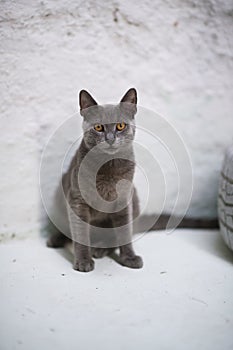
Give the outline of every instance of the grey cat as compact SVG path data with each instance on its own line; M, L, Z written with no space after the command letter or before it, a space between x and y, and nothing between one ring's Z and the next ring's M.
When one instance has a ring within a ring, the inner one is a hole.
M80 113L83 117L83 137L80 146L72 160L68 170L63 176L62 185L67 203L66 207L70 233L74 248L74 269L85 272L94 270L94 261L91 257L98 258L112 254L119 246L120 253L117 260L121 264L130 268L141 268L143 264L142 258L135 254L132 243L132 232L144 232L146 227L155 230L166 228L170 215L163 214L155 220L155 215L143 217L138 222L139 212L139 202L136 190L133 184L133 179L135 168L133 142L135 135L135 123L134 118L137 111L137 91L131 87L117 105L99 105L87 91L82 90L79 95ZM208 228L214 228L218 227L217 219L198 219L184 217L177 227ZM47 246L56 248L64 246L70 238L58 232L48 239Z
M99 258L112 252L119 245L120 250L119 261L122 265L132 268L141 268L143 264L142 258L135 254L132 243L133 226L132 222L139 214L139 203L136 190L132 185L135 168L133 146L135 131L134 117L137 110L137 94L135 89L131 88L126 93L118 105L110 105L100 106L87 91L83 90L79 94L80 112L83 117L83 138L66 174L64 174L62 181L65 196L68 204L67 208L71 235L74 247L74 269L85 272L94 270L94 261L92 257ZM105 234L107 241L103 243L104 233L101 237L101 244L91 248L90 225L112 233ZM66 243L67 237L58 232L49 239L48 245L54 247L61 247ZM81 170L81 164L88 154L88 163L82 167L84 186L84 191L80 190L79 174ZM118 184L124 179L121 191L121 197L118 201L119 190ZM89 194L91 204L84 197ZM96 165L101 164L96 175ZM106 204L111 210L105 211Z

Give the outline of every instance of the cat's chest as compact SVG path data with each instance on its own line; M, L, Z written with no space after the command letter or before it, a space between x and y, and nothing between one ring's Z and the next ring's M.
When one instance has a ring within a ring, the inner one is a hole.
M118 195L117 192L119 192L119 187L117 186L124 186L125 195L127 196L127 192L131 185L133 181L133 169L127 169L119 167L120 168L115 168L105 169L105 171L97 173L96 180L96 187L97 191L102 198L108 201L112 201L117 199Z
M126 172L125 173L117 172L113 173L109 172L110 173L103 173L105 174L97 173L96 180L97 183L101 183L105 184L114 185L119 181L123 179L128 179L128 180L132 179L132 177L130 173Z

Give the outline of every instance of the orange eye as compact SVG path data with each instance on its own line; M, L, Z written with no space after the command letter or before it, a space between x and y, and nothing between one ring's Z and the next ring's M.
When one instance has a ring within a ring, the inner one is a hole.
M121 130L125 129L126 125L123 121L122 123L117 123L116 128L118 129L116 130L123 131Z
M103 131L103 125L99 124L96 124L94 127L95 130L99 132Z

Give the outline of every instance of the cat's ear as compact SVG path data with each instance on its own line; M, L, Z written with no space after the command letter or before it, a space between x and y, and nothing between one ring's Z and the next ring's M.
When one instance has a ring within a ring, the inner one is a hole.
M134 117L137 112L137 93L136 89L132 88L130 89L129 89L123 97L120 102L120 107L124 113L131 117L131 118L135 118Z
M120 102L124 102L134 104L136 105L137 103L137 92L135 88L130 88L123 97Z
M79 100L80 110L86 109L86 108L97 105L97 103L89 93L85 90L81 90L79 94Z

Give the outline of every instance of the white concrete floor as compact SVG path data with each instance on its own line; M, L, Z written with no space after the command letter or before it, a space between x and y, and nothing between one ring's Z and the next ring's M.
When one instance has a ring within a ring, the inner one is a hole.
M132 270L122 267L108 257L96 261L95 271L85 274L72 270L70 253L61 249L55 250L46 247L44 239L38 238L1 243L0 249L1 282L0 301L1 305L0 350L21 349L25 350L102 349L185 349L222 350L233 349L233 255L223 244L218 231L198 230L178 230L170 235L152 232L146 235L135 243L136 251L144 257L144 268L140 270Z

